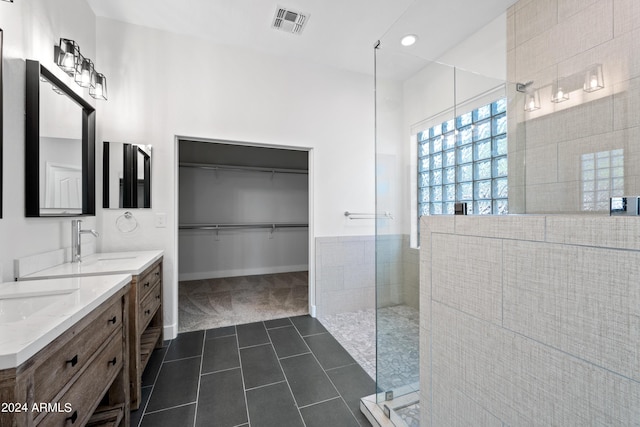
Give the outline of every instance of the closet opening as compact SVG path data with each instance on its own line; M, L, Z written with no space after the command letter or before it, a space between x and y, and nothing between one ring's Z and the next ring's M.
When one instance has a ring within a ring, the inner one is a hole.
M310 285L309 276L310 209L309 150L284 148L225 141L178 138L178 333L308 314L310 310Z

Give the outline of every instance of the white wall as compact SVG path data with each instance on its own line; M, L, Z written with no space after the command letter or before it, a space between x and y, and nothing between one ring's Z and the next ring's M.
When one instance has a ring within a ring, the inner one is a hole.
M310 237L373 234L372 222L349 222L343 215L343 211L372 211L374 202L373 81L370 76L347 72L290 59L265 55L246 49L218 45L192 38L99 18L97 28L99 54L97 60L108 79L110 101L99 105L97 141L116 140L153 145L153 209L133 211L140 225L134 236L118 233L114 223L122 211L103 210L98 213L99 228L103 231L102 251L143 248L161 248L165 250L165 323L175 328L177 324L177 298L176 135L212 139L311 148L310 179L313 187L311 219L314 223ZM167 214L167 228L155 228L154 214ZM101 179L98 173L97 187L101 189ZM102 164L100 152L96 164Z
M3 282L14 280L13 259L70 246L70 219L40 218L25 218L24 158L25 154L25 58L38 60L63 81L84 96L85 100L92 102L87 90L83 90L53 63L53 50L60 37L75 39L81 47L82 53L91 58L95 58L95 16L84 0L61 0L53 2L48 0L23 0L12 3L0 2L0 27L3 31L4 43L3 108L4 112L3 135L3 214L0 220L0 277ZM95 218L86 216L84 225L91 228L95 227ZM91 244L93 237L84 237L83 241Z

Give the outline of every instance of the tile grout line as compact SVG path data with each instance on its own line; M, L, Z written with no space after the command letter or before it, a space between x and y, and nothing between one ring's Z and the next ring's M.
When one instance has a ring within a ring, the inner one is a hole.
M303 426L306 427L306 423L303 417L299 407L298 402L292 390L285 372L283 368L280 360L278 356L270 336L267 331L267 335L271 344L273 351L284 378L284 380L290 392L293 399L301 421ZM289 318L290 322L292 320ZM265 329L266 331L266 324Z
M335 384L330 377L327 372L327 371L317 358L313 350L309 347L314 358L331 384L337 392L339 397L345 405L348 410L351 414L357 425L360 425L360 423L342 395L342 394L337 388ZM343 366L342 367L351 366L357 363L354 358L354 363ZM308 345L304 339L301 334L303 341ZM334 369L339 369L340 367L335 367ZM318 319L317 322L321 323ZM315 335L320 335L319 333Z
M143 411L138 422L137 427L141 426L145 415L147 414L147 409L155 388L156 383L163 365L164 365L167 353L171 344L170 340L161 362L160 366L151 385L151 390L149 394L149 398L148 398L146 403L143 408L138 408Z
M246 386L242 364L242 358L239 345L238 331L236 326L234 324L234 329L236 332L235 336L236 338L236 346L238 353L238 359L239 363L242 382L242 386L245 402L245 407L247 418L247 424L249 427L251 426L251 422L248 405L248 402Z
M188 406L192 405L197 402L187 402L182 404L181 404L164 408L149 412L146 414L144 415L151 414L155 414L166 411L174 409Z
M246 391L251 391L263 388L274 385L283 383L286 381L284 380L280 380L282 381L278 381L262 385L246 389Z
M206 341L206 332L205 332L202 339L200 359L199 373L197 379L197 388L195 404L195 410L193 423L193 427L196 427L196 423L198 418L198 404L201 384L202 370L203 365L204 353Z

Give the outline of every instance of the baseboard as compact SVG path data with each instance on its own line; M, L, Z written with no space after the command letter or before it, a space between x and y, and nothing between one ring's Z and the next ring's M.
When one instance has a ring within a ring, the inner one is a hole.
M282 266L270 267L265 267L242 269L223 270L215 271L188 273L179 273L179 281L201 280L208 279L231 277L248 276L254 275L271 274L294 272L303 271L308 271L308 263L303 265Z
M178 333L178 328L176 323L169 325L164 325L163 332L163 338L166 342L166 340L171 340L176 338Z

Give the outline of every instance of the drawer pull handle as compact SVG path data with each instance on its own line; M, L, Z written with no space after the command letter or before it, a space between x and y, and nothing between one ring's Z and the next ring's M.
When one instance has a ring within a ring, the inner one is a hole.
M158 271L154 273L156 274L155 275L156 277L160 276L160 272Z
M156 295L156 299L160 299L162 297L160 295Z
M113 359L108 361L108 366L113 365L115 366L117 362L117 358L115 356Z
M149 315L151 313L151 309L150 311L149 309L144 311L145 315Z
M108 323L110 323L115 324L117 320L116 316L114 316L110 319L108 319Z
M148 288L150 284L150 282L147 282L143 284L143 287Z
M72 368L73 367L78 363L78 356L76 355L71 359L66 361L67 364L71 364Z
M76 421L78 417L77 411L74 411L72 415L71 416L66 418L66 420L70 420L73 425Z

